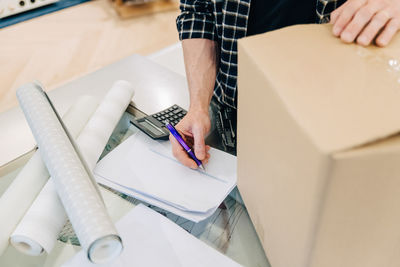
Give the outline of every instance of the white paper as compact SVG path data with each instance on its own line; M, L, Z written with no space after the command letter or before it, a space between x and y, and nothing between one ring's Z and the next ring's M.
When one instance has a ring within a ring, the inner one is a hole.
M12 244L21 251L31 255L40 255L33 253L38 251L35 247L41 246L45 252L50 253L62 228L65 224L67 219L66 213L51 179L45 187L36 199L33 205L23 219L11 237ZM108 92L78 137L76 143L80 149L82 155L88 165L89 169L93 169L115 127L132 99L133 91L131 84L123 81L117 81Z
M182 165L172 156L170 144L169 142L158 143L139 131L117 147L98 163L95 169L95 174L116 184L132 190L132 195L139 194L146 197L154 199L174 208L187 212L204 213L212 213L225 198L236 184L236 157L224 152L214 149L210 150L211 157L209 163L205 166L206 173L199 170L193 170ZM147 199L143 201L151 203ZM162 207L172 212L172 210Z
M118 230L125 242L125 247L123 252L118 259L106 265L95 265L89 262L82 251L78 253L73 258L63 265L63 267L92 267L96 266L103 267L125 267L129 266L164 267L231 267L236 267L241 266L226 256L202 242L168 219L143 205L138 205L116 224Z
M218 206L211 210L205 213L194 212L186 211L181 210L174 207L154 198L144 195L138 192L136 192L129 188L121 186L99 176L95 175L97 182L104 185L114 189L124 194L135 198L139 200L155 206L173 213L176 215L197 223L204 220L208 218L217 210Z
M38 144L40 153L53 180L58 194L80 242L90 259L94 262L105 262L110 260L119 255L122 249L122 242L107 212L101 197L97 189L97 184L94 183L91 177L91 173L84 164L78 153L77 148L67 134L56 114L39 85L35 84L27 84L17 89L17 96L27 121ZM109 247L108 250L101 249L105 246Z
M50 176L44 163L38 151L36 151L11 184L3 194L0 199L0 212L1 216L0 223L0 255L2 254L9 243L10 236L45 184ZM83 96L68 110L63 119L71 134L76 137L81 131L96 108L98 103L95 98L87 96Z

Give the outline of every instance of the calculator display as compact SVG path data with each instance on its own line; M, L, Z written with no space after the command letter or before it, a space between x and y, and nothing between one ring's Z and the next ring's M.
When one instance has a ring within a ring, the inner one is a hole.
M164 133L160 131L149 123L148 124L147 120L143 120L145 121L140 122L141 125L146 128L154 134L157 135L163 134Z

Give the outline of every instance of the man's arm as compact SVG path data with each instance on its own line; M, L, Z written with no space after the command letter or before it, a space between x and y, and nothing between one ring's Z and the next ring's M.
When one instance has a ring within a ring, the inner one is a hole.
M215 82L217 66L217 59L216 42L208 39L187 39L182 41L182 45L184 54L185 67L189 89L190 101L190 106L187 115L177 124L176 128L188 138L193 138L194 146L194 151L197 158L205 163L208 161L209 156L208 151L209 147L206 147L204 140L210 129L209 106L213 92ZM173 154L181 163L191 168L197 168L196 164L187 154L184 150L174 138L170 136L170 140L172 144Z
M339 37L345 42L351 43L356 40L358 44L366 46L375 40L376 44L380 46L386 46L391 40L400 27L400 0L349 0L331 14L331 22L333 25L333 34Z
M216 37L214 14L214 7L212 1L206 0L180 0L180 8L181 12L177 19L177 27L183 50L190 97L190 106L188 112L184 118L178 123L176 127L183 135L186 140L194 143L194 150L196 157L206 163L209 157L208 151L209 147L205 145L204 139L210 128L210 121L208 109L213 92L215 82L217 65L216 60ZM197 165L187 154L174 138L170 136L173 154L180 162L187 166L196 169Z

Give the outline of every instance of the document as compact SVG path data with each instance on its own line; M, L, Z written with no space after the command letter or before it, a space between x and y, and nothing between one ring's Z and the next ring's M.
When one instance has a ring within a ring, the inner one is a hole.
M236 185L236 157L222 151L210 149L211 159L205 167L207 171L193 170L184 166L173 157L170 142L154 141L142 132L138 132L117 147L98 163L94 171L98 182L103 183L106 179L105 185L119 190L125 188L124 192L129 191L131 195L150 204L157 205L161 202L164 209L171 211L179 210L185 213L192 213L210 216ZM179 215L187 218L183 213Z
M136 192L129 188L114 183L109 180L103 178L99 176L96 176L97 182L118 191L128 196L134 197L136 199L165 210L170 212L180 217L182 217L193 222L197 223L206 219L213 215L216 210L217 210L218 206L205 213L202 213L186 211L181 210L149 196L144 195L138 192Z
M202 267L206 266L210 267L214 266L223 267L237 267L242 266L237 263L188 233L183 229L168 219L154 211L140 204L121 219L116 225L118 231L124 241L124 249L120 257L108 264L96 265L90 262L83 251L78 252L75 256L63 265L63 267L92 267L96 266L103 267L119 267L136 266L157 267L161 266L166 267Z

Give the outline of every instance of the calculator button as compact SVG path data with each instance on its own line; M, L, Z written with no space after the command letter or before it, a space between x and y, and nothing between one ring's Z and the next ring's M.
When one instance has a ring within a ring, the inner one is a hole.
M175 120L174 123L175 124L176 124L180 121Z
M175 119L178 119L178 116L177 115L173 115L174 120Z
M165 118L169 118L171 116L167 114L166 113Z
M179 107L177 105L173 105L172 107L173 109L177 109Z
M168 111L173 111L175 109L171 107L171 108L168 109Z
M175 110L172 112L175 114L181 113L180 112L183 110L179 108Z
M185 115L188 113L186 111L182 111L182 114Z
M160 119L163 120L165 119L165 116L161 116Z

